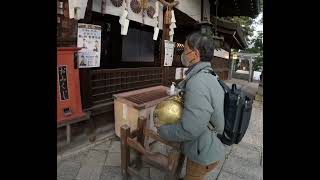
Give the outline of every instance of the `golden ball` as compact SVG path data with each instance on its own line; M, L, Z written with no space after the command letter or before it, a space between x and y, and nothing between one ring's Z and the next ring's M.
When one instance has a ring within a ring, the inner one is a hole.
M182 100L180 96L175 96L171 98L170 98L159 103L156 107L154 111L153 116L155 120L157 119L161 125L168 124L173 124L180 120L182 112L183 106Z

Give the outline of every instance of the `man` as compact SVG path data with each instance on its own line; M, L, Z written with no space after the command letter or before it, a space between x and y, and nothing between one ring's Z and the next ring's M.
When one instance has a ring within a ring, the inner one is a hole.
M187 171L184 180L201 180L212 170L217 167L219 161L223 160L225 156L225 147L217 136L217 133L222 134L224 127L224 113L223 109L224 105L224 91L217 80L218 79L209 72L212 71L210 60L213 58L214 46L214 42L212 38L202 34L199 32L194 32L186 38L184 50L181 56L181 62L189 68L186 74L185 80L178 84L184 93L184 107L180 121L175 124L160 126L158 122L154 123L158 129L160 137L168 141L182 142L182 152L187 156ZM209 123L210 119L215 128L213 130Z

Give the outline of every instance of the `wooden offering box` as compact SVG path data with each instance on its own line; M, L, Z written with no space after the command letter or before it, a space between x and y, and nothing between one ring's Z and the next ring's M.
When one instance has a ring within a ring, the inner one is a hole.
M147 127L154 130L153 123L153 111L156 105L170 96L167 93L169 88L164 86L156 86L154 87L141 89L127 92L113 95L114 97L114 103L115 125L115 131L117 136L120 137L120 127L125 124L129 126L132 131L137 129L138 121L138 117L143 117L147 118Z

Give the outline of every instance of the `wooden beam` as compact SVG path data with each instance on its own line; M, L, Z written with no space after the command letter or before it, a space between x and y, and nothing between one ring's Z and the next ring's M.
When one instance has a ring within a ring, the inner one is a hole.
M145 155L151 155L152 153L148 151L145 150L141 144L131 138L127 137L127 144L133 149L139 152L140 154Z
M228 77L229 75L228 80L230 80L232 79L233 70L234 62L233 55L231 51L231 49L230 47L229 54L229 60L231 60L229 73Z
M139 117L138 120L138 127L137 140L140 144L144 145L144 136L143 132L146 120L147 119L143 117ZM142 166L142 161L140 153L137 157L137 161L136 166L139 170Z
M201 19L199 20L203 21L204 19L203 20L203 16L204 6L203 8L204 4L204 2L205 1L201 0Z
M137 137L139 132L138 129L133 130L130 134L129 137L133 139L133 138Z
M166 86L170 83L168 82L169 72L169 68L168 66L164 66L165 50L164 45L165 47L165 40L169 40L169 27L170 25L165 23L165 14L166 8L164 8L163 19L163 30L161 46L161 64L163 77L162 78L162 85ZM164 6L166 3L168 3L163 0L158 0L162 3L164 3ZM168 7L172 7L174 6L170 6Z
M176 150L177 151L173 151L168 154L168 167L169 171L174 172L175 172L177 166L180 153Z
M155 164L156 164L163 168L168 169L168 156L162 154L158 152L152 152L145 150L141 144L134 140L128 137L127 138L127 145L131 147L133 149L139 152L142 156L146 156L147 159L149 159L149 162Z
M66 133L67 139L67 143L70 144L71 138L71 128L69 123L66 127Z
M146 156L142 156L142 160L148 164L152 166L153 166L153 167L166 172L168 171L167 166L164 166L158 163L159 162L155 162L151 160L150 159L150 158Z
M124 180L128 180L129 176L128 171L129 162L130 158L129 147L127 143L127 139L130 133L130 128L129 126L125 124L126 125L121 126L120 132L121 142L121 172L123 179Z
M180 153L180 154L177 167L176 168L175 172L172 176L176 179L178 179L182 170L184 163L185 159L185 155L182 153Z
M57 128L59 128L65 126L69 124L72 124L87 120L89 120L91 118L91 114L90 112L86 112L86 113L85 115L81 117L68 120L60 122L57 123Z
M152 138L156 140L161 142L162 143L175 148L178 149L180 149L180 144L175 142L171 142L163 140L158 134L153 131L149 129L144 129L144 135Z
M80 80L81 100L83 108L84 109L89 108L93 105L92 98L92 89L91 82L92 84L91 77L91 69L81 69L79 70Z

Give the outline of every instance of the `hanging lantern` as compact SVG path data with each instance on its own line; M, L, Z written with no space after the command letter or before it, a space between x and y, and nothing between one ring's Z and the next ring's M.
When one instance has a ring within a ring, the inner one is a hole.
M214 35L213 37L215 45L215 49L222 49L224 45L224 39L221 35L221 37L217 36Z
M202 21L198 24L198 25L200 29L201 33L209 36L213 36L213 24L207 20L206 19Z
M234 60L238 59L237 53L233 53L232 58Z
M224 38L221 36L217 36L217 33L214 33L214 27L212 23L205 18L205 19L196 25L196 29L200 30L201 33L208 36L212 37L214 39L215 49L221 49L223 47L224 43Z

